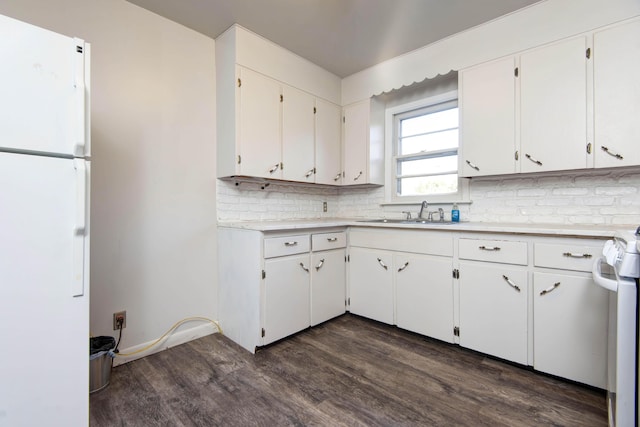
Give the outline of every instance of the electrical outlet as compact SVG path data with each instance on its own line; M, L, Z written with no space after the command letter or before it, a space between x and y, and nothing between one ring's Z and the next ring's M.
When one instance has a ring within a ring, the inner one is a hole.
M327 203L325 200L323 203L323 212L327 212Z
M113 314L113 330L118 330L121 328L117 325L119 325L119 321L121 321L122 326L122 329L126 328L126 311L120 311L122 312L117 312Z

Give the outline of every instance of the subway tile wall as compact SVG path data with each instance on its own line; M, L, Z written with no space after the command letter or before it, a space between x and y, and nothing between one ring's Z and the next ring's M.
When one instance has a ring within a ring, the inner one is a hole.
M640 168L629 169L576 172L511 177L475 178L471 181L470 192L472 204L460 204L461 220L468 221L512 223L622 225L631 224L640 225ZM383 217L400 218L403 210L417 211L419 206L384 206L384 188L343 188L300 186L272 184L263 190L258 183L242 183L237 186L232 182L218 180L218 219L222 221L247 220L313 219L326 217L369 218ZM328 205L328 212L324 213L321 206L325 200ZM449 213L450 205L432 205L436 208L441 206Z

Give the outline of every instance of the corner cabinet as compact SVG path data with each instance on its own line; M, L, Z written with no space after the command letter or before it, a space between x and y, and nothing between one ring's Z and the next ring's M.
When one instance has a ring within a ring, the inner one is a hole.
M343 161L342 184L346 186L350 185L369 184L384 185L384 104L380 101L372 98L344 107L343 113Z
M332 74L254 34L235 25L216 39L217 163L217 177L222 178L244 176L309 183L340 184L333 179L341 172L341 108L338 104L340 97L340 79Z
M255 352L257 348L272 343L304 329L345 313L345 262L346 231L342 230L316 232L312 230L292 232L274 232L270 233L254 230L220 227L218 231L218 246L219 320L225 335L249 351Z

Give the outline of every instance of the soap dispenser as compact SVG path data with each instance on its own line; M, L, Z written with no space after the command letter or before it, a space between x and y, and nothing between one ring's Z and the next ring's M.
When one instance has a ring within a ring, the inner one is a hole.
M457 203L454 203L452 207L451 216L452 223L453 222L459 222L460 220L460 214L459 209Z

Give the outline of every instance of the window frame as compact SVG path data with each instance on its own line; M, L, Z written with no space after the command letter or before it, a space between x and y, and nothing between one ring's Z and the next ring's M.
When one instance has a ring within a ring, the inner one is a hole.
M470 203L468 179L460 177L460 140L456 150L458 157L458 163L455 171L458 175L458 191L455 193L424 195L401 196L396 193L398 184L397 177L398 158L415 158L416 154L399 156L395 155L398 127L396 117L401 116L410 117L412 112L453 102L458 102L458 91L454 90L437 95L428 97L412 102L392 107L385 110L385 162L386 166L385 193L385 204L415 204L427 200L430 204L437 203ZM454 149L438 150L450 154ZM433 154L424 157L436 157Z

